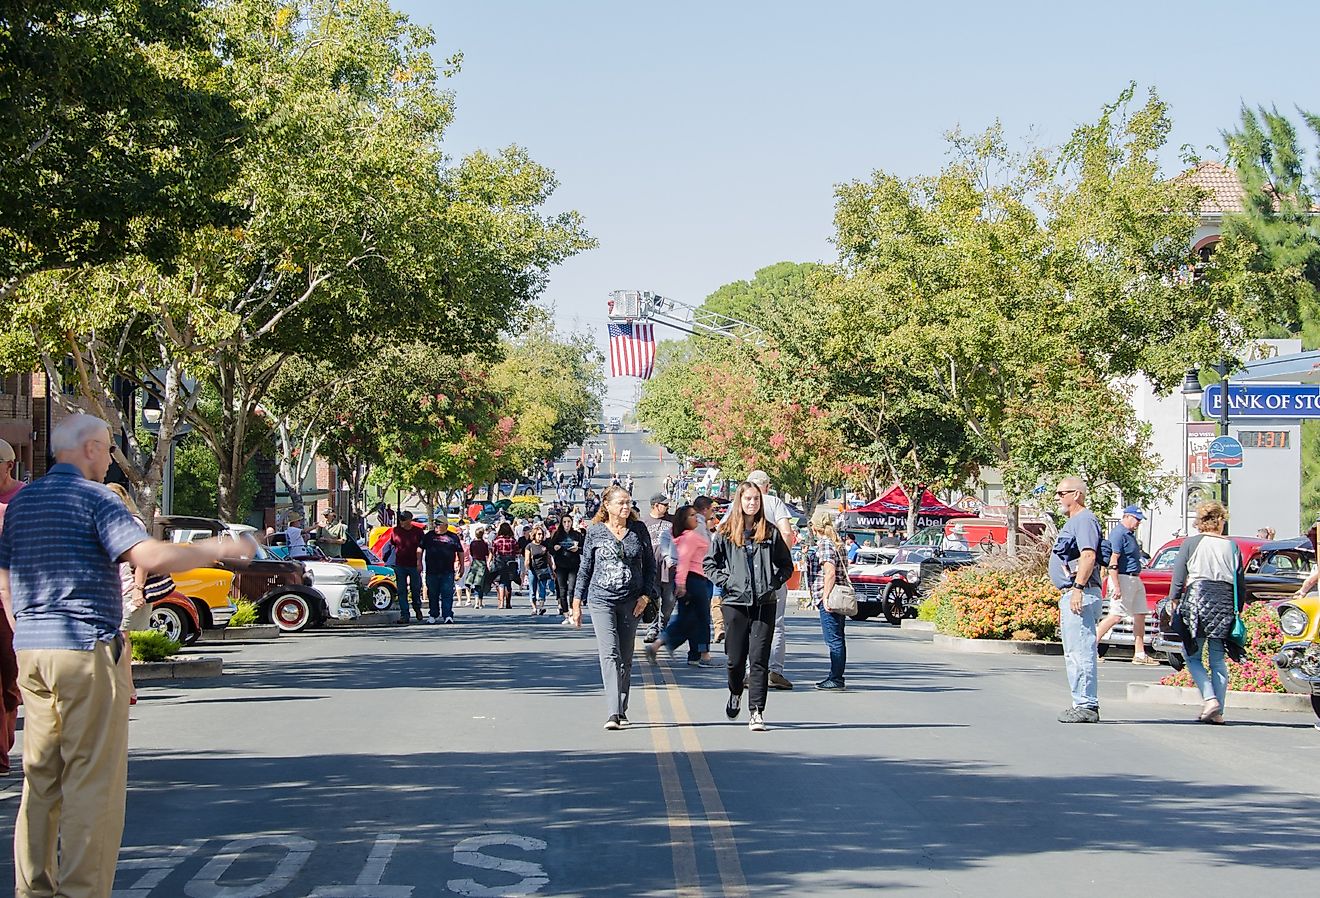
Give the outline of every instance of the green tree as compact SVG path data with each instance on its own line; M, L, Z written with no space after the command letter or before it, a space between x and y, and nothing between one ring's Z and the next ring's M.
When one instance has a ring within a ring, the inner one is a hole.
M1251 313L1251 292L1237 269L1216 262L1200 280L1170 276L1191 267L1190 241L1200 197L1196 189L1161 176L1155 158L1170 128L1166 108L1154 93L1134 109L1131 86L1091 124L1080 127L1057 157L1011 152L998 126L977 136L951 135L952 160L938 175L905 180L879 171L868 181L843 185L837 192L836 224L842 275L831 294L835 317L853 323L847 330L837 329L831 355L862 352L879 368L911 372L954 411L990 461L1003 470L1010 503L1010 551L1015 549L1018 503L1034 490L1047 467L1087 471L1093 479L1123 484L1140 480L1143 452L1098 455L1075 443L1075 455L1052 455L1048 465L1030 457L1028 435L1046 425L1038 409L1052 407L1049 391L1038 389L1043 371L1088 371L1105 384L1139 371L1161 388L1175 384L1189 365L1229 351ZM1083 421L1104 409L1081 403L1072 412Z
M1223 239L1215 253L1230 247L1244 253L1249 267L1258 274L1261 288L1275 299L1274 312L1259 323L1262 332L1281 324L1287 333L1300 336L1305 350L1320 349L1320 232L1315 213L1320 187L1316 171L1307 166L1307 155L1314 155L1314 142L1320 138L1320 118L1302 111L1303 130L1275 108L1242 106L1239 125L1223 134L1230 162L1244 190L1244 211L1226 216L1223 226ZM1308 421L1302 425L1302 492L1299 513L1303 530L1320 514L1320 422ZM1301 134L1308 131L1313 146L1308 147Z
M19 0L6 5L0 25L0 184L0 299L36 272L113 261L138 252L167 266L179 250L181 237L193 228L222 221L228 213L219 195L233 174L235 152L243 140L242 119L230 103L203 22L203 4L192 0L164 4L139 0L93 0L85 2Z

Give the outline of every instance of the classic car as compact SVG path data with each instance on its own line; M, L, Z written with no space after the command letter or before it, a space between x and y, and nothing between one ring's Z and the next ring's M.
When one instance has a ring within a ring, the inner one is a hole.
M283 560L292 560L302 564L307 572L308 584L322 596L328 615L343 620L350 620L360 616L359 599L366 570L361 572L344 560L330 559L318 546L300 546L292 553L287 545L268 545L261 548L273 558ZM254 541L257 533L248 527L244 532L250 532Z
M881 546L860 546L856 560L849 565L848 574L858 599L858 613L853 619L862 621L881 614L892 624L899 625L904 618L915 616L917 605L948 569L974 564L977 557L974 552L940 549L927 545L905 545L898 548L891 559Z
M185 516L161 516L156 518L155 529L158 538L179 542L189 542L199 539L223 536L248 541L253 556L245 560L227 560L216 567L232 573L237 594L255 604L262 619L275 624L287 632L296 632L324 619L329 613L321 594L309 586L307 571L300 562L273 558L255 539L253 528L237 525L227 525L215 519Z

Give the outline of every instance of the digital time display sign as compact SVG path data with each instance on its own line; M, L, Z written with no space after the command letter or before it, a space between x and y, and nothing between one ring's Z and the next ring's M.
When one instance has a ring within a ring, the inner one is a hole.
M1290 432L1285 430L1276 431L1272 430L1242 430L1236 434L1244 449L1289 449Z

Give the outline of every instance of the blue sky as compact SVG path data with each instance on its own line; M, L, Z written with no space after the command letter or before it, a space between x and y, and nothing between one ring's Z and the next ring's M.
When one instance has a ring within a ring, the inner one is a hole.
M830 261L834 185L883 169L905 176L933 172L945 161L942 135L953 126L976 131L1000 118L1011 136L1056 146L1132 80L1156 88L1170 105L1175 126L1166 163L1175 168L1180 144L1218 144L1220 130L1234 123L1241 101L1320 110L1320 91L1305 40L1320 26L1320 3L1274 2L1266 15L1245 12L1241 4L1105 3L666 2L662 3L396 0L401 9L436 32L438 58L462 50L463 71L449 83L457 95L457 117L445 144L450 155L517 143L556 172L561 183L551 207L579 209L601 246L557 268L545 296L565 328L588 329L604 343L606 294L615 289L649 289L696 305L715 288L777 261ZM609 387L612 410L631 397L636 381L620 378Z

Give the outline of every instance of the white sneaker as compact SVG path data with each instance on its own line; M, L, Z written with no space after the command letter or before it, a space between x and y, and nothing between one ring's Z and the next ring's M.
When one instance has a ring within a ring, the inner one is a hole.
M436 618L432 617L428 615L428 616L424 618L425 623L430 624L436 624Z
M758 711L752 711L749 722L749 730L755 732L765 732L768 728L764 721L762 713Z
M451 616L444 618L443 623L448 624L453 624L455 619Z

